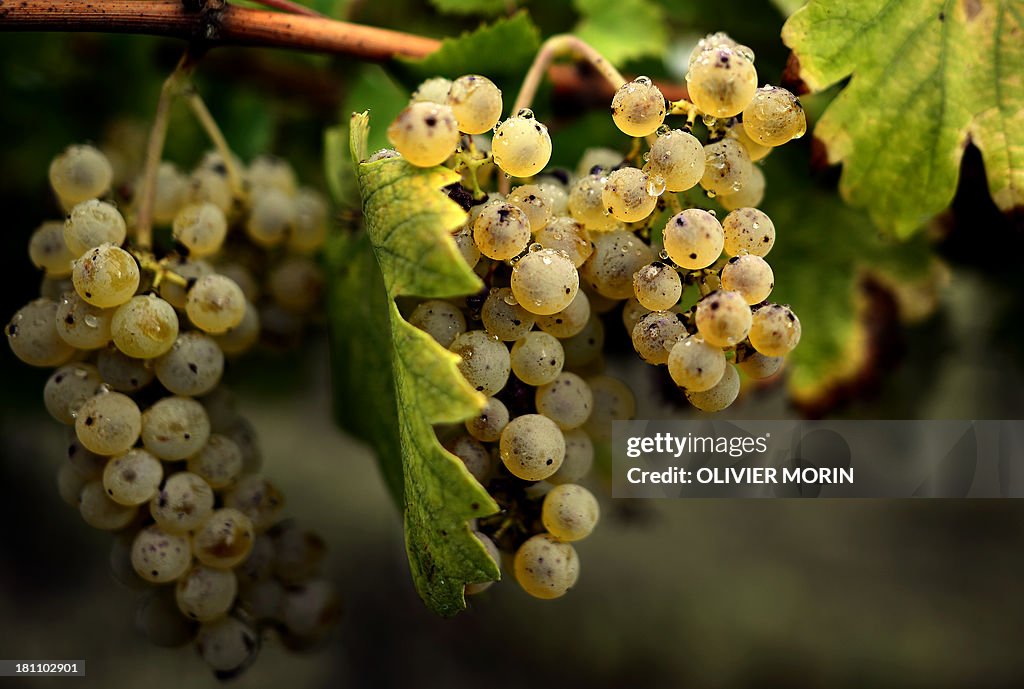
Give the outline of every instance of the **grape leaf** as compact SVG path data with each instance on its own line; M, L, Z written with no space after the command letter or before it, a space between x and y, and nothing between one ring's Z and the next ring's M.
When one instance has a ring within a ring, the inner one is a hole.
M365 231L338 237L331 242L328 258L333 278L329 307L338 423L374 447L384 476L403 513L408 557L415 586L428 608L447 617L465 608L464 584L498 579L498 568L468 528L467 520L496 512L497 505L459 459L442 448L430 424L457 423L479 412L486 399L470 387L457 368L458 357L403 319L393 299L401 295L445 297L475 292L483 286L460 256L449 232L465 220L465 213L440 190L459 176L444 168L419 169L398 158L367 163L368 114L354 115L350 125L350 146L362 203ZM332 156L344 155L333 136Z
M443 13L463 15L482 15L487 16L500 14L505 11L508 6L507 0L430 0L431 4Z
M574 5L583 17L573 32L599 51L612 63L620 64L632 59L662 55L667 45L668 35L664 13L661 7L646 0L574 0Z
M1024 207L1024 9L1017 0L968 1L922 0L918 2L814 0L787 20L782 37L800 61L800 77L815 91L852 77L816 126L815 134L826 146L830 162L843 164L840 191L851 204L867 208L876 225L906 238L952 202L964 147L971 140L982 152L993 199L1004 212Z

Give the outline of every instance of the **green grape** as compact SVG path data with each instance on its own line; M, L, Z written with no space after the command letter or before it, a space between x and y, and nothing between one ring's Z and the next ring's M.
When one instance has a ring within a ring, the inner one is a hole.
M578 270L593 253L593 248L588 231L578 222L570 217L557 217L535 234L535 242L539 244L544 248L564 252Z
M195 400L187 397L174 396L163 398L152 405L141 416L141 438L146 449L163 460L177 460L184 459L197 453L206 443L210 434L209 419L203 406Z
M570 483L555 486L544 498L542 508L542 522L546 530L554 537L565 542L577 541L587 537L596 526L599 519L599 505L593 494L584 487Z
M109 190L113 179L113 170L107 158L95 147L87 145L71 145L51 162L49 169L49 181L54 191L64 204L72 205L88 199L102 196Z
M290 235L296 219L296 206L292 197L277 188L263 188L253 195L252 207L245 226L248 237L256 244L264 248L272 248L285 242Z
M211 391L219 382L224 368L224 355L214 338L199 332L187 332L179 335L169 351L156 360L154 368L157 377L165 388L175 395L190 396L201 395Z
M178 317L172 305L154 294L147 294L134 297L116 309L111 320L111 331L112 339L117 348L130 357L142 359L150 359L158 357L169 351L175 342L179 331Z
M106 346L111 340L111 324L115 309L101 309L86 302L73 290L62 295L58 302L55 322L58 335L68 344L77 349L88 350L96 349Z
M218 490L232 486L242 473L243 465L243 458L241 449L231 438L218 434L212 434L207 443L199 452L188 459L187 467L188 471L204 479L210 487Z
M164 530L173 533L185 533L195 530L207 520L213 512L214 500L213 490L207 482L196 474L182 471L168 477L150 503L150 513L157 525Z
M543 176L537 177L539 186L538 196L546 200L546 204L550 208L552 216L564 216L568 211L568 192L563 183L555 178Z
M91 198L74 206L67 218L64 229L64 240L69 250L77 257L91 249L106 244L120 245L125 241L127 234L127 227L124 219L118 210L111 204Z
M704 175L705 157L704 148L700 141L690 133L679 129L675 129L658 136L651 148L647 159L648 163L644 170L652 177L660 177L664 182L666 191L673 192L685 191L695 186Z
M70 506L77 509L79 508L80 498L83 488L89 483L89 479L83 476L78 472L70 464L64 464L59 467L57 475L57 481L58 493L63 501Z
M802 329L799 320L789 307L775 304L768 304L754 312L749 334L751 346L758 352L768 357L780 357L786 355L796 347L800 341Z
M801 104L798 98L786 89L775 86L764 86L756 91L751 101L743 111L743 126L746 133L753 141L763 146L776 147L802 136L806 131L806 118Z
M739 376L734 366L727 365L719 382L706 391L697 391L687 390L685 394L688 401L697 409L707 412L716 412L721 411L730 406L738 396L740 388L740 381Z
M474 268L480 260L480 251L475 242L471 226L465 225L452 233L452 237L459 252L470 268Z
M481 308L480 315L483 326L487 332L506 342L510 342L518 340L529 332L535 324L536 316L519 305L510 288L493 288L488 295Z
M562 431L575 429L583 425L590 416L593 406L593 396L588 384L577 374L563 371L553 380L536 388L535 403L538 412L556 423Z
M479 75L464 75L452 82L446 100L458 123L459 130L468 134L481 134L490 130L497 124L502 112L502 93L489 78Z
M502 401L494 397L489 397L484 408L475 416L465 421L465 428L472 437L482 442L494 442L498 440L502 431L509 421L510 417L508 410Z
M104 469L109 457L96 454L86 449L77 436L72 425L67 430L66 439L68 464L87 481L102 479Z
M667 222L663 231L663 238L665 249L672 261L683 268L694 270L708 267L718 259L724 247L724 236L723 227L716 217L701 209L691 208L678 213Z
M647 77L641 76L619 87L611 103L612 117L615 124L624 134L635 137L643 137L654 133L662 124L666 115L666 103L662 91Z
M594 400L593 410L584 428L591 437L605 441L611 441L612 421L617 420L628 420L634 418L636 411L636 402L634 394L627 384L616 378L604 375L589 377L587 381L590 386Z
M599 358L603 349L605 338L605 332L603 322L596 314L592 314L590 318L582 329L576 334L562 340L566 367L579 367L588 365Z
M443 164L455 151L459 143L460 134L458 124L451 106L427 102L414 102L405 108L388 128L387 133L388 139L405 160L418 167L431 167Z
M154 379L154 373L147 360L133 359L114 347L110 347L100 351L97 357L97 367L105 383L117 392L133 393L147 386Z
M450 347L455 338L466 331L466 319L460 310L449 302L442 300L428 300L418 305L409 317L408 322L428 334L444 348Z
M705 146L705 165L704 174L700 181L701 186L713 195L721 194L723 195L739 192L752 176L753 166L747 152L739 142L731 138L725 138Z
M218 677L228 678L236 676L253 663L260 647L260 636L255 630L245 623L233 617L225 617L215 621L201 625L196 639L196 646L199 654L207 664L214 670Z
M560 342L553 336L545 332L530 332L513 345L510 356L512 372L524 383L534 386L544 385L555 380L562 371L564 363L564 351Z
M590 231L610 230L618 226L618 221L608 213L603 197L603 193L609 178L601 172L581 177L572 187L569 195L567 208L571 216Z
M212 203L222 210L226 215L232 212L234 204L234 197L226 175L212 169L197 169L191 175L189 181L189 192L185 202L190 203Z
M274 536L276 555L273 564L274 575L283 582L289 585L296 585L308 582L319 573L326 550L326 544L318 535L311 531L301 529L289 524L277 530Z
M461 357L459 370L471 386L487 396L492 396L505 386L510 371L509 349L498 339L482 330L473 330L458 335L448 349Z
M298 313L306 313L313 309L319 301L324 286L324 276L319 266L308 256L288 256L270 271L268 282L268 294L278 305L287 310Z
M514 297L523 308L532 313L539 315L551 315L568 307L577 294L579 286L579 274L572 261L562 252L551 249L540 249L528 253L516 262L512 269L511 288Z
M444 446L449 452L462 461L469 473L481 484L485 484L493 473L494 463L492 456L485 446L473 436L462 434L446 442Z
M762 257L766 256L771 250L775 241L775 227L769 216L756 208L746 207L734 210L726 216L722 225L724 233L724 248L727 253L733 256L738 256L745 253Z
M255 534L252 522L247 515L236 509L226 507L214 511L195 531L192 541L193 554L201 563L210 567L226 569L235 567L247 558L252 548Z
M413 93L411 97L410 103L425 102L440 104L446 104L452 84L451 80L441 77L435 77L428 79L421 83Z
M549 162L552 151L552 142L546 126L535 119L532 112L528 110L523 110L499 124L492 139L492 152L495 164L508 175L521 178L533 176L542 170Z
M599 294L614 299L626 299L633 296L633 275L641 268L654 260L654 253L650 247L627 229L593 234L594 253L581 270L582 277L591 288Z
M660 261L655 261L639 269L633 276L633 289L636 300L644 308L651 311L662 311L670 309L679 302L682 292L682 282L677 271L672 266Z
M39 292L41 297L54 301L59 301L66 292L75 290L70 276L59 278L50 277L45 275L41 281Z
M199 329L212 334L221 334L240 324L245 315L247 304L244 294L239 286L227 277L217 274L201 276L188 291L185 306L185 310L191 322Z
M262 475L254 474L244 474L238 479L233 487L224 497L224 503L227 507L236 509L246 515L251 521L256 532L263 532L279 520L285 504L285 498L275 485Z
M237 409L237 403L233 394L226 386L220 385L199 400L207 411L212 431L216 433L223 433L239 422L242 418Z
M152 211L154 223L161 225L166 225L171 223L189 197L189 182L187 177L172 163L164 161L160 163L157 172Z
M245 172L246 179L252 189L262 193L270 189L279 191L289 196L294 196L297 189L296 174L288 161L273 155L261 154L252 161Z
M771 152L772 148L756 142L751 138L747 132L743 122L737 122L727 130L727 136L734 139L740 143L747 152L752 162L756 162L765 158Z
M668 364L670 350L674 347L675 343L687 336L685 327L676 313L668 311L654 311L641 317L631 331L631 337L634 348L645 362L654 365Z
M699 53L697 57L690 65L686 77L688 93L691 101L698 110L715 118L726 118L738 115L750 102L757 88L757 73L753 63L752 54L746 55L741 51L720 45Z
M514 205L500 201L492 201L483 207L473 225L473 238L482 255L498 260L505 260L515 257L526 249L531 237L530 224L526 213Z
M261 327L259 311L255 305L250 302L246 304L246 309L241 323L229 329L223 334L213 336L214 341L224 354L229 356L241 354L252 348L259 339Z
M502 432L499 445L501 459L508 471L518 478L528 481L537 481L545 479L555 473L563 463L565 452L565 440L561 429L548 417L537 414L526 414L513 419Z
M733 211L746 207L754 207L760 205L763 199L765 190L765 176L759 167L753 166L751 175L740 190L734 193L719 195L718 200L726 210Z
M75 429L77 437L85 448L99 455L115 455L128 451L138 440L142 423L140 411L135 402L128 396L117 392L104 392L91 397L82 403L75 418Z
M159 296L179 310L185 310L187 298L187 284L200 278L215 273L212 265L203 259L183 259L168 266L169 270L186 281L186 285L179 284L175 281L165 280L161 281L158 290Z
M156 493L163 478L163 468L161 462L151 454L143 449L135 448L110 459L105 466L103 477L103 483L109 497L119 504L133 506L148 502Z
M508 203L520 209L526 214L532 234L536 234L544 228L553 217L553 206L554 200L550 190L535 184L520 185L511 191L506 199Z
M295 217L291 233L288 238L288 248L295 252L306 253L313 252L323 246L328 232L328 206L326 201L320 193L312 189L306 188L300 188L294 200Z
M175 591L178 607L187 618L204 622L210 622L225 616L234 603L237 593L237 579L235 573L229 570L197 565L178 580Z
M41 224L31 235L28 248L30 259L37 268L44 270L47 276L54 278L69 276L72 272L72 264L77 255L70 250L64 239L64 224L57 221L48 221Z
M541 330L557 338L569 338L578 334L586 327L591 315L590 300L582 290L578 290L576 296L564 309L553 314L538 316L537 325Z
M135 519L137 512L137 507L120 505L109 498L101 481L92 481L84 486L81 491L78 505L81 516L88 525L99 530L110 531L117 531L126 527Z
M519 547L514 558L514 574L517 581L526 593L538 599L555 599L561 597L576 584L579 574L579 562L577 554L572 545L563 542L548 534L539 534L530 538Z
M752 351L746 357L739 361L738 366L745 374L754 379L762 379L770 377L774 375L782 368L784 361L784 357L779 356L773 357L767 356L756 351Z
M500 552L490 537L478 531L473 531L473 535L482 543L489 557L494 561L496 565L500 565L501 557ZM465 585L465 595L475 595L481 593L489 588L493 585L494 581L484 581L486 582L472 583Z
M623 305L622 315L622 319L626 332L631 334L634 328L641 318L651 312L645 307L634 297L625 301Z
M75 349L61 338L56 323L58 305L50 299L39 298L24 306L15 313L5 330L10 348L17 358L30 365L40 367L52 367L61 365L70 359L75 353Z
M157 584L169 583L177 579L187 572L191 564L191 547L187 536L167 532L154 524L143 529L135 536L130 549L130 561L136 573L146 581Z
M699 332L706 342L717 347L729 347L737 344L746 338L751 327L752 315L746 299L739 292L720 290L707 295L697 303L695 321Z
M139 268L133 256L121 248L110 244L105 244L90 249L74 262L72 278L75 290L85 301L97 307L108 308L123 304L132 298L138 288L140 280Z
M44 388L44 402L48 412L60 423L73 425L78 411L84 402L95 395L103 382L96 367L91 364L80 362L76 362L59 367L49 378Z
M689 391L698 392L708 390L718 383L723 376L726 365L725 353L719 348L705 341L702 336L692 335L676 343L669 355L668 366L671 378L679 386Z
M774 286L774 275L770 266L762 257L751 254L746 254L732 257L721 272L721 282L723 289L739 293L745 300L748 305L755 305L767 299Z
M249 302L254 302L258 301L262 293L261 285L257 282L251 270L239 262L230 262L224 263L218 262L216 268L215 272L229 278L237 284ZM214 272L212 266L203 274L208 274Z
M557 485L576 483L589 473L592 467L594 459L594 447L591 439L587 432L581 429L573 429L563 433L566 447L564 460L558 471L545 480L549 483Z
M183 206L173 219L173 238L185 247L191 257L205 257L219 252L227 234L227 219L219 207L208 202Z
M624 167L611 172L602 192L603 205L609 214L617 220L624 222L638 222L648 217L654 210L657 205L659 195L651 194L653 182L645 172L633 167Z

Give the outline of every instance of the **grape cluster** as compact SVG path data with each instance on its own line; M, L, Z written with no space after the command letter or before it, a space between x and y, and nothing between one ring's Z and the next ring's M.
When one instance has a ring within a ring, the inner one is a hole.
M290 166L274 158L258 158L244 169L243 185L233 189L224 159L210 153L188 177L168 162L159 166L152 209L161 244L171 249L162 255L133 243L139 201L128 196L119 210L108 157L92 146L71 146L51 162L49 180L67 220L44 222L29 239L30 260L44 272L42 295L18 311L5 329L9 345L18 358L32 366L56 368L43 388L46 410L68 428L67 459L56 477L60 494L94 528L116 533L110 564L117 579L135 589L145 589L138 611L137 624L156 644L179 645L194 640L201 655L220 677L242 672L257 655L263 631L274 628L287 645L301 648L320 640L338 614L338 598L328 582L317 577L325 549L321 538L283 519L284 496L261 472L261 455L253 426L236 410L230 393L221 383L227 359L251 348L260 337L261 323L286 323L295 335L316 303L321 277L314 255L327 232L327 205L317 192L298 187ZM267 299L260 300L261 286L240 256L254 266L267 267Z
M471 386L488 397L485 409L462 427L439 427L441 442L500 503L500 514L473 522L476 534L497 563L508 552L516 580L527 593L542 599L561 597L578 580L579 562L573 543L591 534L600 516L595 496L580 484L594 463L594 443L609 441L611 420L632 418L636 402L628 384L604 374L605 316L617 307L637 353L646 363L665 367L686 400L701 411L718 411L730 406L740 392L740 371L755 379L774 375L800 339L801 324L789 307L768 302L775 283L766 257L775 242L772 219L755 207L764 195L764 177L756 163L777 146L804 134L805 120L799 101L783 88L758 87L753 52L720 33L703 38L692 54L687 81L692 102L667 103L657 85L644 76L620 86L611 103L612 120L625 135L646 137L649 150L641 156L639 142L631 156L601 148L587 151L574 174L547 168L553 147L547 128L525 109L502 121L501 91L483 76L426 80L387 131L394 149L377 152L370 161L401 157L415 166L447 165L462 173L462 183L447 190L467 211L467 222L451 235L461 255L487 285L481 293L460 299L424 301L408 305L407 319L461 358L460 370ZM699 187L731 211L721 222L710 208L683 208L675 194ZM528 178L505 194L484 190L494 167L508 178ZM685 125L675 129L664 124L668 115L688 115ZM694 132L698 116L708 132L705 143ZM473 584L466 593L482 592L488 584Z

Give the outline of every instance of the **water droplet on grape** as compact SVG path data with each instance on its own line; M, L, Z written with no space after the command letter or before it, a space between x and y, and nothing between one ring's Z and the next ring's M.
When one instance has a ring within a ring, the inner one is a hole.
M89 314L84 317L84 322L87 327L92 328L96 328L99 324L99 320L95 315Z
M672 129L669 125L663 124L656 129L656 135L660 137L671 133Z
M707 193L708 198L713 198L717 197L715 192L711 190L707 190L706 195Z
M714 116L707 114L703 114L702 119L703 123L708 127L712 127L716 124L717 120Z
M517 112L516 116L521 118L532 119L535 117L533 111L528 108L523 108Z
M659 253L659 257L663 260L668 260L669 258L669 254L667 250L666 249L662 249Z
M707 211L711 216L716 217L717 217L717 211L713 209L710 209Z
M528 249L530 253L534 253L544 248L540 243L535 242L530 245Z
M646 190L649 195L654 196L660 196L665 192L667 184L665 179L660 175L652 175L648 178Z
M649 77L645 76L639 76L634 79L634 83L639 85L648 86L653 83Z

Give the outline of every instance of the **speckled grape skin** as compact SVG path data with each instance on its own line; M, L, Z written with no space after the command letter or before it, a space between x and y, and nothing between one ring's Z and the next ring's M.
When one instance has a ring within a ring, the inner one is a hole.
M703 391L711 388L718 383L724 373L726 362L723 350L706 342L702 337L692 335L677 343L670 352L668 366L671 377L678 386L690 391Z
M529 221L531 232L535 234L544 228L552 218L554 214L554 200L550 191L536 184L528 184L517 187L510 192L507 198L507 202L521 209L526 215Z
M527 215L519 207L500 201L492 201L482 208L473 225L473 235L476 246L483 255L496 260L505 260L515 257L526 249L531 237L530 224Z
M720 45L700 53L690 65L686 78L688 91L691 102L702 112L716 118L726 118L738 115L751 100L757 88L757 73L753 63L737 51L724 45Z
M209 256L218 252L227 234L227 220L222 210L214 204L207 202L197 204L191 204L181 209L173 219L173 238L188 249L190 256L197 257Z
M732 257L723 268L721 274L721 282L723 289L740 293L749 305L755 305L767 299L774 287L774 274L769 264L762 257L751 254L746 254Z
M480 134L491 130L500 118L502 110L502 93L489 78L479 75L464 75L453 81L447 95L447 101L458 123L459 130L469 134Z
M154 368L159 381L174 395L197 396L210 392L220 380L224 367L224 355L214 338L199 332L187 332L179 335L169 351L156 360Z
M247 304L244 293L235 282L224 276L216 274L211 274L199 278L187 293L185 308L189 318L194 325L204 331L213 334L221 334L238 325L244 317Z
M537 320L537 325L539 329L558 338L563 339L575 336L585 328L591 316L590 300L582 290L578 290L572 302L562 310L551 315L539 316Z
M103 382L98 370L94 365L83 362L74 362L58 368L47 381L43 394L45 406L53 418L64 424L73 425L78 411L84 402L96 394Z
M602 191L602 200L605 210L617 220L624 222L638 222L649 216L657 205L658 197L648 192L649 177L645 172L633 167L624 167L610 173L608 180Z
M36 267L44 270L47 276L56 278L68 276L72 273L72 263L78 255L69 249L64 239L64 224L57 221L49 221L41 224L33 233L30 238L28 250L31 261Z
M192 560L190 543L187 536L167 532L154 524L139 531L131 545L131 564L138 575L147 581L159 584L166 583L176 580L188 570Z
M619 379L605 375L591 376L587 380L594 398L593 410L590 417L584 426L587 433L593 438L606 441L611 439L612 421L617 420L628 420L634 418L636 411L636 398L628 385Z
M488 396L495 394L504 387L510 373L510 364L508 348L498 339L482 330L472 330L457 336L449 349L463 359L459 364L460 371L472 387Z
M556 337L541 331L529 333L513 345L510 355L512 370L516 377L528 385L537 386L551 382L561 373L564 363L564 349Z
M565 366L569 368L585 366L599 360L602 354L605 340L605 329L602 321L596 314L592 314L590 318L582 329L576 335L562 340L563 349L565 353Z
M447 441L444 446L447 450L461 461L472 476L483 485L490 477L493 470L493 461L490 453L480 440L466 434L461 434Z
M723 229L717 218L706 211L694 208L685 210L670 218L663 231L663 237L665 248L671 260L681 267L692 270L704 268L715 262L721 254L724 244L724 234Z
M111 332L113 341L117 348L130 357L142 359L149 359L161 356L172 348L178 335L179 329L178 317L172 305L152 293L134 297L116 309L111 320Z
M95 147L87 145L73 145L66 149L51 162L49 169L49 179L51 186L65 204L74 204L92 198L100 197L109 190L113 177L113 170L107 158Z
M513 268L511 280L511 289L518 303L526 310L537 315L550 315L565 309L575 298L579 288L579 274L572 262L565 254L553 249L541 249L527 254L517 261Z
M125 452L135 444L140 435L141 415L135 402L124 394L115 392L105 392L90 398L82 404L75 419L76 435L85 447L92 452L102 455L113 455Z
M210 516L214 503L214 493L208 483L198 475L188 472L179 472L169 476L150 502L150 513L160 527L172 533L184 533L196 529Z
M535 394L535 402L537 411L555 422L563 431L578 428L586 422L593 410L593 396L589 386L579 375L569 372L562 372L552 381L538 387Z
M581 270L581 276L591 288L600 295L614 299L626 299L633 295L633 276L638 270L652 261L655 257L652 248L627 229L593 234L594 253Z
M759 352L767 356L778 357L786 355L796 347L800 341L802 330L801 323L794 313L788 307L775 304L769 304L758 309L753 315L753 320L750 330L750 344Z
M213 621L227 614L234 602L237 592L237 578L233 571L198 565L179 579L175 590L178 607L186 617L203 622Z
M516 580L525 591L532 596L542 599L554 599L563 596L577 582L580 570L578 557L572 545L562 542L548 534L538 534L525 541L517 551L514 560L514 572Z
M237 443L229 437L219 434L212 434L207 443L198 453L188 459L187 467L189 471L203 478L213 488L218 490L229 487L236 481L243 471L243 457L242 452Z
M638 320L631 332L631 338L634 348L644 361L653 365L667 364L670 350L675 343L687 336L687 331L676 313L666 311L654 311L643 316Z
M537 481L542 480L555 473L563 462L565 453L565 443L563 433L553 420L539 414L527 414L511 420L501 434L499 448L502 461L507 469L515 476L526 481Z
M535 324L536 316L524 308L516 300L511 288L492 288L481 308L480 315L483 326L487 332L506 342L512 342L518 340L529 332Z
M260 638L258 633L245 623L233 617L224 617L213 622L200 625L196 640L196 647L199 654L207 664L217 673L225 675L235 674L249 665L254 659L260 648Z
M729 128L726 135L734 139L740 143L747 152L752 162L756 162L763 159L772 151L772 147L759 144L748 135L743 122L737 122Z
M766 184L764 174L759 166L753 166L750 177L740 190L734 193L718 195L718 200L725 209L731 211L746 207L755 207L761 204L764 196Z
M388 138L405 160L418 167L431 167L442 164L454 153L459 141L459 130L456 118L450 106L427 102L417 102L409 105L398 115L387 131Z
M597 500L591 492L582 486L570 483L556 486L545 496L542 507L542 523L550 534L561 541L570 542L581 540L591 534L599 520L600 512Z
M774 245L776 233L774 225L770 218L761 210L751 207L743 207L732 211L725 218L722 224L724 235L724 249L729 255L736 256L747 253L757 256L764 257L769 253Z
M75 350L59 336L56 324L57 304L50 299L40 298L31 302L17 311L5 329L9 346L15 355L23 362L36 367L51 367L63 364L74 355Z
M72 278L76 292L86 301L95 306L106 308L118 306L126 302L135 294L140 282L140 273L136 261L130 254L119 247L109 244L105 244L86 251L74 264Z
M718 290L705 297L697 304L695 321L700 334L708 343L720 347L729 347L737 344L746 338L751 327L752 317L749 305L740 293L723 290Z
M738 396L740 388L740 378L734 366L727 365L719 382L711 388L705 391L686 391L686 398L696 408L706 412L716 412L724 410L732 404Z
M676 305L682 294L682 282L677 271L669 265L659 260L642 267L633 275L634 296L641 306L650 311L666 310Z
M533 118L516 115L507 119L498 126L492 139L492 153L496 165L509 176L522 178L533 176L541 171L550 160L552 149L552 142L546 126Z
M124 219L118 210L111 204L95 199L91 199L73 206L65 223L64 232L64 239L68 249L77 257L90 249L107 243L119 246L125 241L127 234L127 227Z
M77 349L89 350L101 348L111 341L111 324L115 310L96 307L83 300L75 291L65 292L58 303L55 323L58 334L64 341Z
M184 459L197 453L206 443L210 434L209 419L203 406L195 400L187 397L175 396L164 398L155 403L143 413L141 436L144 447L162 460L177 460Z
M87 484L82 488L78 505L80 513L88 525L99 530L115 531L125 528L135 519L137 512L137 507L119 505L108 497L101 481L94 481Z
M410 100L411 103L420 102L429 102L439 104L445 104L452 84L451 80L441 77L433 77L422 82L413 93Z
M799 100L790 92L782 87L772 86L764 86L757 91L742 113L745 131L753 141L763 146L777 147L793 139L803 136L806 130L806 118Z
M685 191L695 186L703 176L705 164L704 148L698 139L688 132L676 129L659 136L651 147L646 170L652 176L659 176L664 180L666 191L671 192Z
M494 397L489 397L484 408L475 416L465 421L465 426L468 433L473 437L482 442L493 442L499 440L501 432L510 420L509 411L502 401Z
M163 478L163 467L159 460L148 452L140 448L132 448L125 453L111 458L104 468L103 483L109 497L117 503L125 505L140 505L149 501L156 493Z
M258 474L243 474L224 496L224 504L241 512L249 518L255 531L261 533L279 521L285 505L285 498L278 488L267 478Z
M465 332L467 327L465 318L460 309L445 300L428 300L418 305L413 311L409 318L409 323L427 333L443 347L448 348L457 336Z
M535 241L545 248L564 252L573 263L578 270L592 254L593 250L589 233L583 225L570 217L559 217L552 221L535 235Z
M192 541L193 554L202 563L210 567L225 568L232 568L244 561L252 549L255 533L251 520L239 510L231 508L222 508L213 512L194 533Z
M106 384L116 391L127 393L133 393L147 386L154 379L154 373L148 361L129 357L116 348L112 346L100 351L97 357L97 366Z
M611 108L613 121L622 132L632 137L641 137L654 133L663 122L666 114L665 98L658 87L647 77L638 77L632 81L622 85L613 97Z
M745 374L754 379L762 379L767 378L777 373L782 367L784 363L784 357L770 357L756 351L747 354L747 356L741 360L738 366Z
M470 268L474 268L480 260L481 255L480 251L475 242L471 225L466 225L453 232L452 237L457 249Z
M704 174L700 181L701 186L711 193L724 195L739 192L748 181L753 173L753 165L745 148L734 139L726 138L705 146L705 167Z
M608 230L619 226L619 222L607 212L603 197L603 192L608 180L607 176L602 173L585 175L575 182L570 191L568 199L568 210L571 216L591 231L599 231Z

